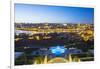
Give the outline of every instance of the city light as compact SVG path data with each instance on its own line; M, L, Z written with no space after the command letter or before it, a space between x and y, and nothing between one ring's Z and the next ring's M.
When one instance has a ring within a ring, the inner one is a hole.
M94 61L94 8L72 7L57 6L41 5L19 4L15 4L15 10L14 35L14 41L15 61L15 65L24 65L37 64L62 63L75 62Z

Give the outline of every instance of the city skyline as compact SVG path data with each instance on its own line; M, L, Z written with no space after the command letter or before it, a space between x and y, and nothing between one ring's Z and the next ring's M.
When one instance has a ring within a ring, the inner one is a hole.
M93 24L94 22L94 9L92 8L74 7L62 6L58 6L42 5L26 4L20 4L16 3L15 6L15 22L19 22L18 23L22 22L25 23L23 22L28 23L46 23L44 22L51 23L74 23L72 24L76 23L80 23Z

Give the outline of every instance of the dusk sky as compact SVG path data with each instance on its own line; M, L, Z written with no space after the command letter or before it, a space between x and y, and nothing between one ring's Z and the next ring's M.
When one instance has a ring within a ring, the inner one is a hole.
M54 6L42 5L26 4L17 4L16 2L15 7L15 22L19 22L34 23L46 23L44 22L53 23L94 23L94 9L92 8L88 8L76 7L60 6Z

